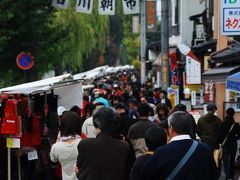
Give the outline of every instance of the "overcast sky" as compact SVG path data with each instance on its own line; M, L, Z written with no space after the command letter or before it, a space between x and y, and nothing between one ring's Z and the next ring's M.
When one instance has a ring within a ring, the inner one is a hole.
M157 15L160 20L161 14L161 1L157 1Z

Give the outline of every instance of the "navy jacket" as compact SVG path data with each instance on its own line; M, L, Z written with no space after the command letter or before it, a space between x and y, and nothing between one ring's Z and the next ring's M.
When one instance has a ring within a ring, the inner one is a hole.
M178 141L174 141L167 145L159 147L150 160L146 163L142 170L142 180L157 180L166 179L189 149L193 142L193 140L180 140ZM210 152L209 148L205 144L199 143L195 151L187 162L173 180L216 180L216 166L213 157Z

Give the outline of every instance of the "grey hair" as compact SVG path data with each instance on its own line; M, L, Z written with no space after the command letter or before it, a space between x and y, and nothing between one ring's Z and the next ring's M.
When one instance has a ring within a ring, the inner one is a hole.
M185 112L181 111L177 111L175 112L168 117L168 123L169 127L172 127L177 134L190 134L190 132L192 128L191 119L190 121L189 115Z

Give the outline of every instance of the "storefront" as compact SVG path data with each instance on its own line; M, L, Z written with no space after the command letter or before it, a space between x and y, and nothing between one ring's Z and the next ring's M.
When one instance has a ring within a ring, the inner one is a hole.
M213 102L217 104L218 109L217 113L220 118L223 119L225 110L225 104L227 95L226 92L226 86L227 78L232 75L240 71L240 67L238 66L231 66L229 67L217 67L205 72L205 73L202 74L202 80L204 84L205 88L205 103Z

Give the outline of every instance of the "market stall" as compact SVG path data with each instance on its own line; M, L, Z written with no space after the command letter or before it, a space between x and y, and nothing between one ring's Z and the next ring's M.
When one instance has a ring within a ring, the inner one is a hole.
M1 152L7 152L7 159L3 156L1 156L1 162L6 162L5 166L0 168L8 168L8 179L13 179L17 177L19 180L23 176L27 179L36 179L37 174L41 173L43 174L47 174L50 168L51 163L47 157L52 143L55 143L59 128L59 122L57 112L57 106L63 106L68 109L75 105L82 107L82 98L83 90L81 80L73 80L71 73L61 76L15 86L2 89L0 89L0 116L1 120L0 127L0 134L1 142L6 145L1 147ZM35 170L36 164L40 164L39 172ZM20 164L24 164L22 168ZM17 170L17 171L13 171L13 168ZM18 176L14 173L18 172ZM15 172L12 174L9 172Z

